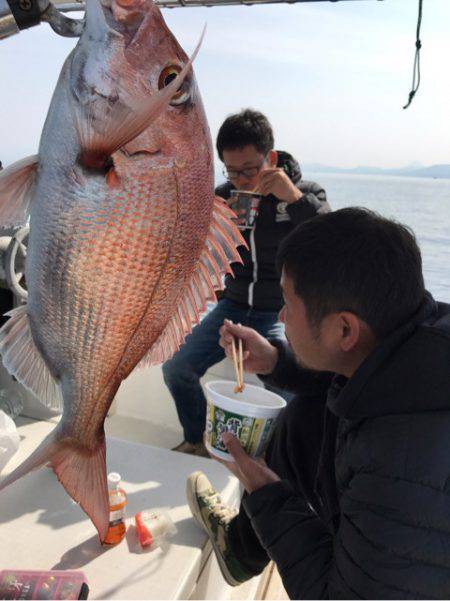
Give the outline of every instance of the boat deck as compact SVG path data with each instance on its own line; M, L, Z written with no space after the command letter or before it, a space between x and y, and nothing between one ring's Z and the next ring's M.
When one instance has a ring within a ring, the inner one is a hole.
M149 454L148 476L151 480L152 453L158 455L158 463L163 465L162 474L167 470L177 472L172 475L179 480L177 506L186 513L182 522L184 528L184 520L189 520L184 538L193 542L183 544L183 564L191 566L188 571L192 590L188 599L288 599L276 570L271 563L262 576L235 588L229 587L223 580L210 545L205 536L198 542L198 529L193 522L184 498L184 482L189 473L199 468L216 477L211 478L222 494L226 502L238 503L240 494L237 480L233 478L220 466L211 460L172 453L170 449L182 440L182 433L172 401L163 383L160 367L135 372L121 387L105 423L106 436L113 441L129 443L130 454L133 448L148 445L143 452ZM22 446L5 469L6 474L33 450L58 421L59 417L51 417L45 420L20 417L17 421ZM228 379L230 367L223 363L212 373L208 373L204 380ZM162 590L159 598L185 598L187 589L180 586L167 589L167 597ZM218 480L217 469L223 473L231 484L225 491ZM6 533L8 522L0 528L0 540ZM120 598L149 598L153 597L121 596ZM2 517L3 511L0 503L0 523L5 521ZM14 527L20 529L21 522L14 522ZM37 478L38 472L26 478ZM37 569L48 569L53 566L49 565ZM18 485L27 482L25 477ZM36 518L36 528L41 526ZM38 536L46 535L44 530ZM102 567L100 563L98 569L101 573ZM103 598L96 595L89 598ZM126 474L124 469L124 480L126 483ZM95 562L100 562L99 558L95 557ZM184 596L179 597L176 591Z

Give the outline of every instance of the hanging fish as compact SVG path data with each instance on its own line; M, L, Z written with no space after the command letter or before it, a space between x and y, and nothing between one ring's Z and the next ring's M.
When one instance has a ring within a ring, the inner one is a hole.
M6 369L50 407L63 406L62 420L35 452L0 484L0 490L33 469L49 463L67 492L89 514L103 542L108 528L108 498L106 474L104 420L121 382L139 364L156 364L172 357L219 288L231 262L241 260L235 248L244 242L230 218L234 215L213 193L213 155L209 130L190 61L167 27L158 8L148 0L87 0L86 26L79 41L62 68L41 137L38 155L14 164L0 174L0 225L17 225L31 219L26 271L28 303L14 310L0 332L0 351Z

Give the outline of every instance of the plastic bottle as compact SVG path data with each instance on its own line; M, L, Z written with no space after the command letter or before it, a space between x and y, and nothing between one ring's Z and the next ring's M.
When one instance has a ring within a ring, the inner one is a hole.
M123 538L126 532L125 515L125 509L127 502L126 492L120 488L121 476L117 473L113 472L108 475L109 498L110 508L109 528L104 543L110 545L118 544Z
M162 541L176 534L177 530L169 514L168 508L158 508L150 510L142 511L135 514L135 521L136 529L141 546L145 547L153 545L161 545Z

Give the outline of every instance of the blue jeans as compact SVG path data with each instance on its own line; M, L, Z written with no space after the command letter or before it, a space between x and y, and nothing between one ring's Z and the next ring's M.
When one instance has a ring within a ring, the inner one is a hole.
M193 330L175 355L163 365L163 372L164 380L175 401L178 416L184 431L184 439L192 444L202 441L206 417L206 399L200 384L200 379L210 367L221 361L225 356L224 350L219 344L219 330L225 318L252 328L265 337L271 337L284 338L284 325L278 321L278 313L256 311L250 308L244 308L227 299L222 299L218 303ZM275 390L286 398L286 393Z

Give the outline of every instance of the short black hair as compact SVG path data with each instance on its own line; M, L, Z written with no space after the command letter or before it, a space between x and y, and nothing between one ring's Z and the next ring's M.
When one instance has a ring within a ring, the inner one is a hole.
M233 150L244 147L248 145L253 145L261 154L265 155L274 148L274 138L271 125L267 117L260 112L247 108L236 114L230 115L224 122L219 130L216 144L219 157L223 162L223 150Z
M414 235L406 226L383 217L369 210L355 207L340 210L321 215L299 225L284 239L279 248L277 261L280 274L283 267L287 275L293 280L295 292L303 300L310 323L317 327L327 314L342 311L350 311L366 322L379 339L384 338L417 311L425 296L421 254Z

